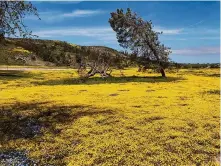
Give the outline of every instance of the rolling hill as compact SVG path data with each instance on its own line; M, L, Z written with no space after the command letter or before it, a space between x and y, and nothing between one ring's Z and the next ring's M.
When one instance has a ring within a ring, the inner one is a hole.
M77 63L77 58L86 55L88 52L84 50L96 50L108 52L113 56L121 53L114 49L108 47L98 46L82 46L69 43L63 41L53 40L30 39L12 38L7 38L4 43L0 43L0 65L19 65L54 66L71 66L76 67Z

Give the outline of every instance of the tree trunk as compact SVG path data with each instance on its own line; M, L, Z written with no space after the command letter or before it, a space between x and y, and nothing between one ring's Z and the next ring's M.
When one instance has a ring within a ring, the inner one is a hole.
M88 78L93 76L98 72L94 69L92 69L87 73L86 77L88 77Z
M139 65L138 70L137 72L141 72L142 66L140 66Z
M4 45L5 39L4 35L0 33L0 44L3 43Z
M166 77L166 75L164 70L161 66L160 70L160 74L161 72L162 77Z

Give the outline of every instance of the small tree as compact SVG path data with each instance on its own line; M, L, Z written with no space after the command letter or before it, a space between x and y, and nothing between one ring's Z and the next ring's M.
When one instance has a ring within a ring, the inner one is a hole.
M119 44L124 48L128 49L128 48L138 57L143 57L140 59L145 59L146 63L146 64L151 63L157 64L160 68L160 71L163 77L166 77L164 69L169 59L168 56L170 52L171 54L170 48L166 47L162 44L161 44L159 40L158 35L163 33L155 32L153 29L152 22L150 21L145 21L135 13L134 13L128 8L126 13L123 12L123 9L117 9L117 11L111 13L111 17L109 20L110 25L112 28L116 33Z
M24 25L23 19L24 19L26 15L34 14L35 15L40 19L38 15L37 10L32 4L31 2L19 1L0 1L0 41L3 41L6 34L8 36L13 36L17 37L19 36L23 38L34 36L33 34L32 36L32 32L27 29L27 26Z

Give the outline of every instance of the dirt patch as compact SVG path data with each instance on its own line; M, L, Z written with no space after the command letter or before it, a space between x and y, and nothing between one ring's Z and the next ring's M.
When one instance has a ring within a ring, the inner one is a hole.
M110 96L118 96L120 94L115 93L113 94L108 95Z
M58 71L63 70L67 70L68 68L61 69L57 68L4 68L0 67L0 70L4 70L9 71L13 70L18 71L25 71L40 70L46 70L46 71L50 70L54 71L57 70Z
M28 158L26 152L21 151L9 150L11 151L0 152L0 165L3 166L13 166L11 165L20 166L37 165L37 162L32 160Z
M143 119L139 122L139 124L143 124L152 123L156 121L158 121L163 119L166 117L158 116L150 116L152 117L147 117Z
M220 165L221 164L220 155L220 153L216 158L215 156L215 160L218 165Z
M158 96L158 98L168 98L165 96Z
M181 106L187 106L189 104L178 104Z
M154 92L156 90L153 90L149 89L151 90L146 90L146 92Z
M179 96L179 99L182 100L187 100L187 97L185 96Z
M87 90L79 90L79 92L87 92Z
M220 95L220 90L212 90L208 91L204 92L204 93L211 94L215 94Z
M131 107L137 108L141 108L141 105L135 105Z
M120 91L131 91L129 90L117 90Z

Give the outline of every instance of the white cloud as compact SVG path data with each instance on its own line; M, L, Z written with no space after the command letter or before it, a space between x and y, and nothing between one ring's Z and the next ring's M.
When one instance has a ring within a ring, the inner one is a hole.
M201 20L197 22L188 26L189 27L194 27L198 25L203 23L204 21L205 23L205 20Z
M100 14L105 12L101 10L76 10L70 13L65 13L60 16L62 17L84 17Z
M183 32L183 29L178 28L172 29L165 28L158 26L154 27L153 29L158 32L163 32L163 34L172 35L174 35L179 34Z
M197 35L195 34L202 35L218 35L219 37L220 31L219 29L203 28L201 27L197 28L193 26L203 23L202 22L204 21L201 21L197 23L192 25L187 28L167 28L159 26L155 26L153 29L158 32L163 32L163 34L168 35L178 35L183 34L188 35L186 34L191 35Z
M82 36L93 37L97 37L102 40L115 41L117 41L115 32L109 27L75 27L67 28L63 27L65 28L54 29L44 30L34 32L34 34L38 35L40 37L51 37L68 36ZM168 34L172 34L177 33L177 31L172 29L167 29L166 33Z
M178 55L205 55L220 54L220 47L200 47L202 48L198 48L182 49L172 50L172 53Z
M62 20L66 18L70 18L83 17L90 17L95 15L99 15L100 14L105 13L105 11L99 10L75 10L71 12L66 12L66 13L59 11L49 11L39 12L39 17L40 17L42 21L57 22ZM36 16L30 15L31 16L27 16L26 19L33 20L37 20L38 18Z
M105 43L113 43L117 44L116 34L112 29L111 27L106 26L104 27L68 27L70 28L65 27L46 29L45 29L37 31L33 31L33 34L43 38L51 38L51 37L55 38L62 37L70 37L74 36L85 37L89 37L94 40L101 41ZM216 40L220 38L216 36L214 36L196 37L186 36L182 37L174 36L174 34L179 33L174 29L166 29L167 34L173 34L172 36L168 37L169 35L164 36L160 36L160 40L162 39L163 41L170 40L178 41L197 40ZM208 49L199 49L202 51L192 49L190 50L174 50L174 53L181 54L191 54L189 53L197 54L201 54L203 51L207 53Z
M207 37L191 37L187 36L186 38L182 38L178 37L170 38L163 36L160 38L164 41L185 41L190 40L188 41L195 40L220 40L220 37L215 36Z
M90 37L94 39L110 43L117 43L116 36L115 32L109 27L71 27L73 28L68 28L52 29L48 30L34 31L33 34L37 35L37 36L45 38L52 37L60 37L71 36L75 36Z

